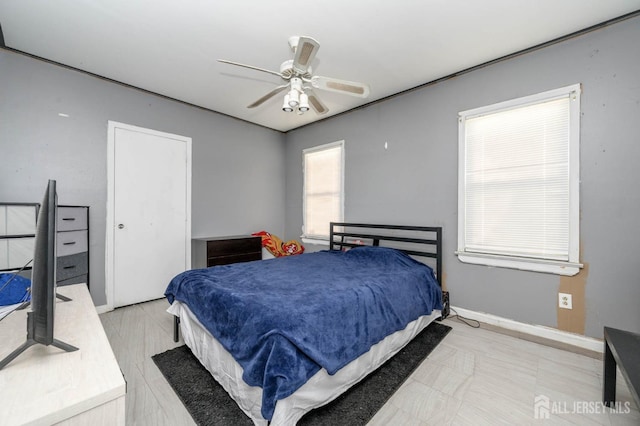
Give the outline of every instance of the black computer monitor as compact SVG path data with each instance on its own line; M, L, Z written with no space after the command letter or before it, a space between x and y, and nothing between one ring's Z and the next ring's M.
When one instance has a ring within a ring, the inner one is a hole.
M57 203L56 180L49 180L48 185L38 212L32 273L31 294L31 309L27 316L27 341L0 362L0 370L29 347L36 344L51 345L69 352L78 349L54 338L54 326L56 298L56 241Z

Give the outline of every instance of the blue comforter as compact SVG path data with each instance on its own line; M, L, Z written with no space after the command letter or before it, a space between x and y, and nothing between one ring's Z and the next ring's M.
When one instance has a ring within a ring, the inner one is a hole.
M333 374L391 333L405 328L408 323L441 307L441 292L431 268L394 249L375 247L360 247L346 252L325 251L294 256L186 271L172 279L165 293L170 303L176 300L186 303L198 319L219 342L226 348L243 368L243 378L247 384L263 388L262 415L270 420L277 400L286 398L322 368Z

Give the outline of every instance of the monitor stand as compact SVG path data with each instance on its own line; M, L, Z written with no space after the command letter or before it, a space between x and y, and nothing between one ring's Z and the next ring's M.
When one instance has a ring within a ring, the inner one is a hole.
M63 295L56 293L56 297L61 300L65 302L68 302L73 300Z
M66 296L56 293L56 297L64 302L68 302L73 300L72 299ZM26 308L31 304L30 300L25 302L15 309L16 310L22 310Z
M21 346L16 349L1 361L0 362L0 370L2 369L14 359L30 347L36 344L42 344L34 340L34 326L32 316L32 312L27 312L27 339ZM78 348L58 340L54 338L51 345L68 352L76 351Z

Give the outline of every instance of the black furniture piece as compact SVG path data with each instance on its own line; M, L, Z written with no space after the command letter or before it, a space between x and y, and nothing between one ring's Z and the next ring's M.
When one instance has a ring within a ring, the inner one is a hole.
M330 222L329 250L347 250L361 245L384 246L398 249L409 255L421 257L423 262L431 260L431 266L434 270L437 281L441 288L443 287L442 276L442 227L436 227L393 225L383 225L341 222ZM446 319L450 313L450 299L449 292L443 290L443 306L441 320Z
M258 260L262 260L262 240L260 236L241 235L237 236L197 238L192 239L192 268L202 268L220 265Z
M615 405L616 383L616 366L619 368L629 387L637 406L640 407L640 400L638 392L640 388L640 334L630 332L608 327L604 327L604 332L605 350L603 364L603 374L604 378L603 387L603 403L607 406Z
M409 255L435 259L433 267L437 281L442 288L442 227L435 227L392 225L384 225L338 222L330 222L329 250L342 250L365 245L390 247L398 249Z

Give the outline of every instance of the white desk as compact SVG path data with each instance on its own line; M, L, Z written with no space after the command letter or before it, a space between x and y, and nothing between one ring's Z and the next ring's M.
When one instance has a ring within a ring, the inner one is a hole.
M71 302L57 301L55 313L54 336L59 340L79 348L78 352L66 352L53 346L35 345L26 350L0 371L0 425L50 425L55 424L68 425L125 425L125 401L126 385L123 377L85 284L77 284L58 288L58 293L71 298ZM26 310L14 312L0 322L0 360L26 341Z

